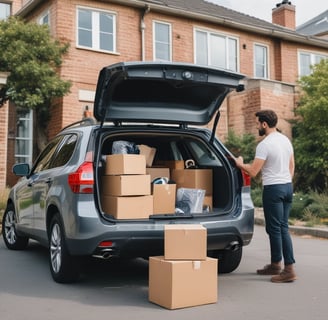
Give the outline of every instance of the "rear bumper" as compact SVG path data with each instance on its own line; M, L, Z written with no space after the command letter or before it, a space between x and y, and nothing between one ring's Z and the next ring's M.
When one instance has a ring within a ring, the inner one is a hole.
M232 242L238 242L241 247L249 244L253 236L254 220L254 209L243 210L239 217L232 220L227 218L219 221L201 221L197 219L180 220L152 221L133 223L119 223L111 225L101 224L99 218L80 218L80 232L73 238L67 238L67 245L69 250L72 255L93 255L100 256L104 255L109 256L132 257L146 257L164 254L164 225L170 223L181 224L179 223L196 224L200 224L207 228L207 244L208 250L222 250L228 248ZM110 241L113 245L106 247L98 247L102 241Z

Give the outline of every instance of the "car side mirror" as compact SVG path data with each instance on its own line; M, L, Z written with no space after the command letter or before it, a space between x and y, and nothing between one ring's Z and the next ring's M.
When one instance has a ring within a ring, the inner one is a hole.
M14 174L18 176L26 176L28 175L30 171L30 167L29 164L25 163L20 163L22 164L15 164L12 169Z

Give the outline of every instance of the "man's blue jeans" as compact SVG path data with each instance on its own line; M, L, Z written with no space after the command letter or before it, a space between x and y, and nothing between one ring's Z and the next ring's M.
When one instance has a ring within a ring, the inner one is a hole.
M289 215L292 203L293 191L292 183L285 184L280 184L264 186L262 196L264 213L266 224L266 231L269 236L270 241L271 259L271 263L282 261L282 256L284 259L284 264L287 265L295 263L293 252L293 247L291 238L289 232L288 223Z

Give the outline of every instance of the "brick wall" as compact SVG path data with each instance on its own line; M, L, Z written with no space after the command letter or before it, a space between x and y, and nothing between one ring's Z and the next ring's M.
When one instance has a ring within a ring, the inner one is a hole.
M255 113L260 110L265 109L272 109L276 111L279 119L277 127L285 134L291 138L291 128L288 121L294 118L294 110L296 93L294 85L277 82L273 81L249 79L246 83L247 91L232 94L228 100L229 105L228 109L229 125L229 129L232 129L236 134L251 133L257 136L256 121Z
M7 150L8 152L7 145L7 136L8 114L8 104L6 104L0 108L0 117L1 121L0 132L0 181L0 190L1 190L6 187L7 164Z
M287 5L281 5L273 10L272 13L272 22L291 29L295 30L296 25L295 12L295 6L286 4Z
M18 177L17 176L13 174L11 169L12 167L15 163L15 148L16 126L16 109L14 104L10 103L9 102L9 107L7 127L7 137L6 135L7 141L7 160L6 164L7 168L6 185L10 186L16 183L18 179Z
M50 109L52 117L48 127L48 138L52 137L63 127L75 121L81 120L86 106L93 112L93 100L80 92L94 93L100 69L107 65L123 61L141 60L143 56L142 47L142 35L140 26L142 14L142 9L122 6L106 1L76 0L53 0L41 2L30 17L31 21L49 9L50 13L50 22L52 35L64 42L70 42L70 48L60 72L62 78L72 82L71 92L66 96L55 101ZM254 43L267 46L269 55L269 80L248 80L245 92L235 93L230 94L220 109L221 115L216 135L224 139L229 129L233 129L238 135L247 132L257 134L255 126L255 112L265 108L272 108L276 110L280 119L279 126L287 135L291 136L290 127L286 119L292 118L297 96L293 85L298 77L298 49L327 53L328 52L304 45L288 42L275 38L243 31L202 21L196 21L176 16L171 16L150 10L144 17L145 27L145 50L144 54L145 60L153 61L153 21L158 21L170 23L172 28L172 37L173 61L194 63L194 28L200 28L238 38L240 72L244 74L250 79L254 76ZM78 5L92 8L108 10L116 14L117 24L117 51L111 54L82 49L76 46L76 9ZM273 22L292 28L295 23L295 7L288 5L273 9ZM14 141L11 137L11 131L8 127L8 140L0 135L0 146L3 140L8 144L8 163L12 164L14 153ZM13 7L15 13L20 7L23 0L13 0ZM212 128L212 122L207 126Z

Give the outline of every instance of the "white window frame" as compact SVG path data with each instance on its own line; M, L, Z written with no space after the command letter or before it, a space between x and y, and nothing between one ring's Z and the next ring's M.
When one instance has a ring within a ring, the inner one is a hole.
M154 20L153 23L153 60L156 61L172 61L172 25L169 23L161 21L158 21ZM168 27L168 42L166 43L162 42L157 39L156 38L156 26L158 26L159 25L164 25ZM168 56L169 56L168 60L157 57L156 43L157 44L160 43L167 46L168 48Z
M310 67L314 65L320 61L315 60L318 58L328 59L328 55L318 52L314 52L302 50L299 50L298 53L298 72L299 78L303 76L310 75L311 73L311 69ZM301 56L303 55L309 57L310 64L307 66L306 66L309 71L309 72L303 74L302 69L301 60Z
M0 2L1 7L3 7L5 9L9 9L8 11L6 10L1 10L2 14L0 16L0 20L5 20L11 15L12 9L12 4L9 2Z
M15 147L15 157L16 161L18 159L25 158L27 163L32 164L33 150L33 110L30 109L26 114L26 116L22 117L18 117L18 112L17 115L17 123L19 123L19 121L23 122L28 125L27 126L27 130L23 137L18 135L19 133L17 132L15 139L17 142L20 141L26 142L28 145L29 154L22 154L18 153L16 144Z
M46 25L50 26L50 12L51 11L47 10L42 14L41 14L38 20L38 23L41 25ZM46 23L45 19L46 17L48 21Z
M257 78L268 79L269 77L269 47L266 45L259 43L254 43L254 66L254 77ZM264 63L260 65L262 66L264 75L263 76L257 74L257 66L258 66L256 53L256 49L257 47L265 49L265 55L264 59L265 59Z
M117 32L116 31L116 13L112 11L96 9L87 7L78 6L76 10L76 44L77 48L85 49L95 51L110 53L116 53ZM100 46L100 20L99 18L101 13L111 15L113 22L113 49L109 50L101 49ZM84 46L79 44L79 10L83 10L91 12L92 16L92 27L91 31L92 35L92 46Z
M194 62L197 64L202 64L197 61L197 33L200 32L206 34L207 54L207 59L206 57L207 62L205 65L209 66L220 67L220 66L213 64L212 61L214 60L211 55L211 43L208 39L212 36L220 38L225 41L225 66L222 68L235 72L239 72L240 68L239 47L239 37L222 33L217 31L204 29L197 27L194 30ZM230 58L231 54L230 53L229 40L235 41L235 55L234 60L235 68L231 67Z

